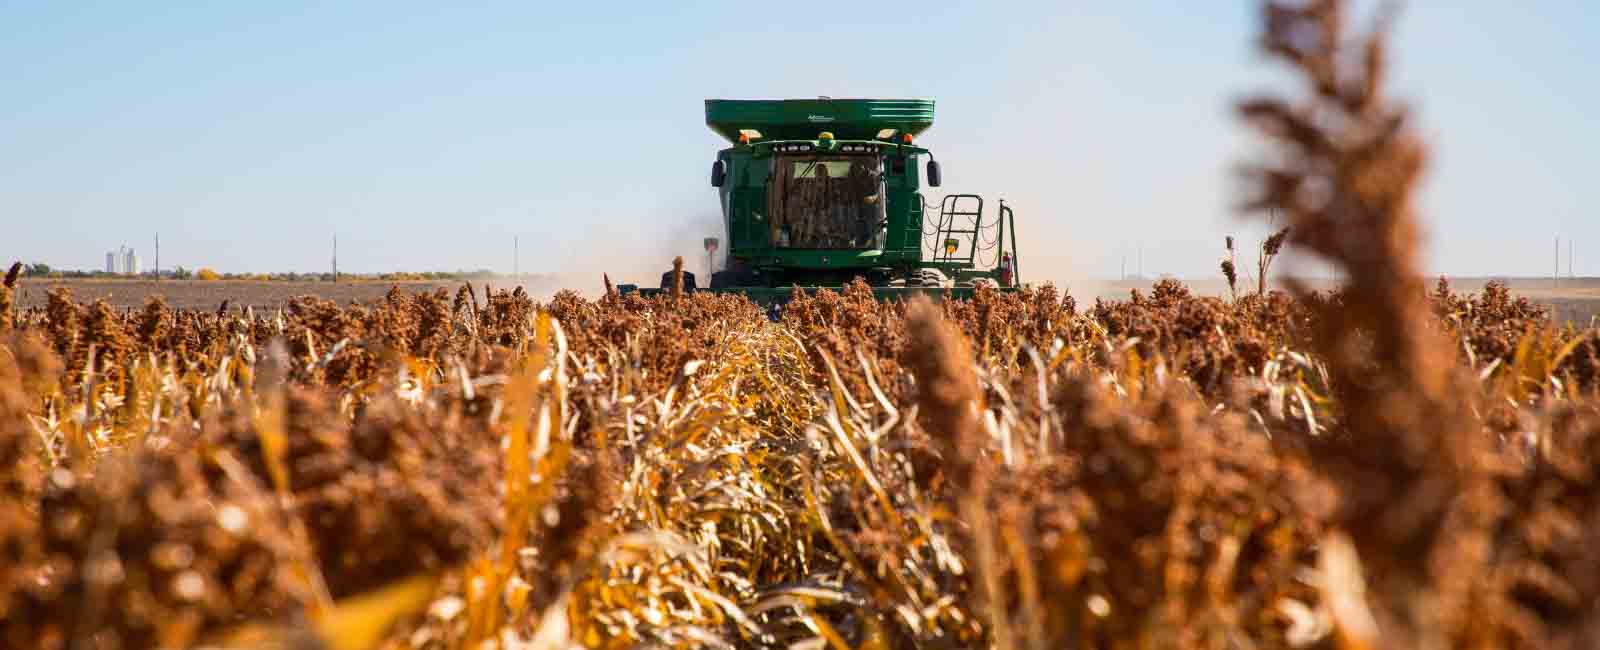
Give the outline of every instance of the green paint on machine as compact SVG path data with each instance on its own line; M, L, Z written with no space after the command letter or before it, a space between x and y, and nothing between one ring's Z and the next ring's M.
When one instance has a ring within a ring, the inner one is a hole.
M892 300L916 295L966 297L982 282L1007 292L1019 286L1014 215L1002 200L991 216L984 213L982 198L975 195L946 195L934 211L922 197L922 186L939 187L942 173L930 150L915 145L916 138L933 125L934 102L916 99L706 100L706 124L732 145L718 152L711 171L711 184L718 188L727 245L725 268L711 274L709 291L741 293L762 304L782 304L797 287L806 292L841 287L858 277L869 283L879 299ZM658 289L621 284L620 290L652 294L669 289L670 272Z

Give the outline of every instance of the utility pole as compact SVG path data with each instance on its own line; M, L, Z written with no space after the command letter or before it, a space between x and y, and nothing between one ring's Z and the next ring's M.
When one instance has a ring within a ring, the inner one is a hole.
M160 247L159 232L155 232L154 262L154 276L157 281L159 281L161 276Z
M514 256L513 277L520 277L520 251L519 236L514 236L513 242L514 244Z
M1559 288L1560 248L1560 238L1558 234L1555 239L1555 266L1552 278L1554 288Z
M336 284L339 280L339 274L337 256L337 234L335 233L332 240L332 268L333 280Z
M1573 251L1574 241L1569 238L1569 253L1568 257L1569 281L1575 281L1575 276L1573 271L1574 257Z

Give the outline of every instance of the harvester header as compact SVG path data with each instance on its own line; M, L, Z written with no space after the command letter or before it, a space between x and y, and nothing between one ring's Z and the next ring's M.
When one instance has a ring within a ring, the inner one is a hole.
M750 140L814 140L823 132L830 132L836 139L849 140L899 139L904 135L917 136L932 126L934 117L934 101L919 99L823 99L746 100L711 99L705 101L706 124L730 143L738 143L742 133Z

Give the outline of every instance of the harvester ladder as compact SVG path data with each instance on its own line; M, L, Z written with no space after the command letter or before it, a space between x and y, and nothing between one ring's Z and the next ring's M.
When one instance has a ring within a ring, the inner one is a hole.
M926 213L926 199L919 191L911 195L915 202L905 221L905 229L903 233L906 242L922 242L927 233L923 230Z
M983 227L982 218L983 200L981 196L972 194L945 195L942 201L934 246L933 262L959 262L971 265L974 261L977 250L978 234ZM951 239L958 239L955 235L966 235L967 244L965 256L959 254L959 245L956 254L948 253L945 242ZM975 208L963 209L971 207L973 203L977 204ZM957 223L958 218L964 218L960 224Z

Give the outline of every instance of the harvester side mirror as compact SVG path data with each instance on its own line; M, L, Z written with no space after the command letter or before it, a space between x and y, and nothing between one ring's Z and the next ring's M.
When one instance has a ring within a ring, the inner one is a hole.
M926 169L926 178L927 182L930 187L940 187L942 179L940 167L936 160L929 160Z
M711 185L719 188L723 186L726 178L726 170L723 161L718 160L713 163L711 174Z

